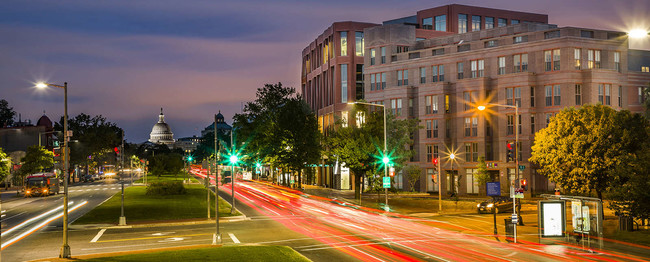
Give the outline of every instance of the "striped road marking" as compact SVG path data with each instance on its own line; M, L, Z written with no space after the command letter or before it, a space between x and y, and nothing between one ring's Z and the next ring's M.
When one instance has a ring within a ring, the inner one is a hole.
M99 239L103 234L106 230L107 229L101 229L98 233L90 242L90 243L94 243L98 241L96 240L100 240Z
M228 233L228 234L235 244L236 243L241 243L235 236L233 233Z

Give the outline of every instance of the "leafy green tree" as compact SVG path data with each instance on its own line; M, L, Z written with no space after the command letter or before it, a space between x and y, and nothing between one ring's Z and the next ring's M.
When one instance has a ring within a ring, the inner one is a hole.
M329 134L326 139L328 159L339 159L339 162L344 162L355 178L355 197L359 199L361 192L361 182L366 173L374 168L373 163L379 160L372 155L379 155L380 151L374 139L365 126L359 127L355 125L350 125L347 127L341 127L336 130L329 130Z
M407 176L408 181L412 192L416 191L415 190L415 185L419 180L421 176L421 168L417 165L407 165L404 170Z
M0 128L12 125L14 122L13 118L14 118L16 113L11 106L10 108L8 103L9 102L4 99L0 99Z
M19 175L23 181L27 175L36 173L41 172L46 169L51 169L54 164L54 154L50 151L41 146L34 145L27 148L26 155L21 159L22 165L19 171Z
M81 113L68 121L68 129L74 133L72 139L77 141L69 143L70 147L70 162L71 166L76 165L87 165L92 161L96 159L106 160L110 163L115 163L115 157L111 158L107 155L111 153L113 148L121 145L122 131L117 125L106 120L102 115L92 116ZM54 129L62 134L63 130L63 116L57 124L56 122ZM60 135L61 139L64 137Z
M478 183L481 188L484 188L487 182L492 182L492 179L489 174L487 169L487 165L485 161L485 157L481 156L480 155L479 160L479 161L477 165L477 171L476 178Z
M159 177L165 174L178 174L184 167L183 156L180 154L172 152L173 153L165 153L157 154L149 160L149 170L151 170L152 174Z
M0 148L0 181L4 181L10 173L11 161L11 160L3 150L4 149Z
M622 216L633 217L641 219L650 219L650 189L650 159L650 141L646 141L640 151L624 156L622 163L612 172L614 177L610 191L607 196L612 200L609 206L613 210L617 216Z
M643 125L637 124L641 116L632 114L625 110L619 112L609 107L600 105L586 105L578 109L572 108L565 109L552 118L548 126L537 133L535 139L530 160L541 167L538 171L570 192L589 195L593 190L601 200L603 198L603 194L611 185L613 179L611 171L621 164L626 155L638 151L643 141L649 137Z
M643 102L643 105L645 109L645 115L646 119L650 120L650 83L648 83L647 87L646 87L642 90L642 94L645 99Z

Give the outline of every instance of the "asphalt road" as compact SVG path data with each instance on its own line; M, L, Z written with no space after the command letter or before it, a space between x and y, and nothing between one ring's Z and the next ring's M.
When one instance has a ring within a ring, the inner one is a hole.
M7 261L21 261L41 257L49 251L56 251L55 256L58 256L58 250L62 245L63 186L58 194L45 197L12 198L7 202L3 201L2 208L2 260ZM107 179L93 182L72 184L69 188L69 222L71 223L121 190L121 186L116 179ZM45 243L41 243L44 239Z

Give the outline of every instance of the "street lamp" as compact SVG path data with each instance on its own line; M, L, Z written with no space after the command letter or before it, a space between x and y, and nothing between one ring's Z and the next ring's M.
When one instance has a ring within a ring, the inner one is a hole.
M515 108L515 143L514 154L516 166L515 171L515 181L513 181L513 191L519 180L519 119L518 106L516 102L515 105L490 104L487 105L509 108ZM516 199L513 198L513 214L517 216L520 223L522 220L520 214L517 214L517 208ZM514 241L516 244L517 237L516 230L517 224L514 224ZM486 109L486 106L482 105L477 107L478 110L483 111Z
M628 36L632 38L642 38L648 36L650 33L647 31L643 29L633 29L632 31L631 29L629 33L628 31Z
M375 104L363 102L355 101L357 102L349 102L347 103L352 105L357 104L361 104L374 106L378 106L383 108L384 128L384 144L383 157L382 161L384 164L385 176L383 177L388 177L388 173L387 169L388 163L390 160L387 155L387 141L386 120L386 109L385 105L379 104ZM385 188L385 203L387 209L388 207L388 188Z
M231 175L232 195L232 199L231 214L234 213L235 207L235 196L234 192L235 182L235 175L234 168L235 164L239 161L238 157L234 151L229 158L231 165Z
M64 188L63 211L63 243L60 252L60 258L70 258L71 256L70 248L68 244L68 183L69 175L68 171L69 165L69 147L68 142L69 138L68 133L68 124L67 93L67 82L64 82L64 86L41 82L36 84L36 88L45 88L49 86L53 87L62 88L64 91L64 159Z

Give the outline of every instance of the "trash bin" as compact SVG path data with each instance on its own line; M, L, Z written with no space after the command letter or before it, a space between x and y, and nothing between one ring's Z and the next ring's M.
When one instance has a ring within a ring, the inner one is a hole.
M512 219L510 218L505 218L504 221L505 226L506 238L514 238L514 223L512 223Z

